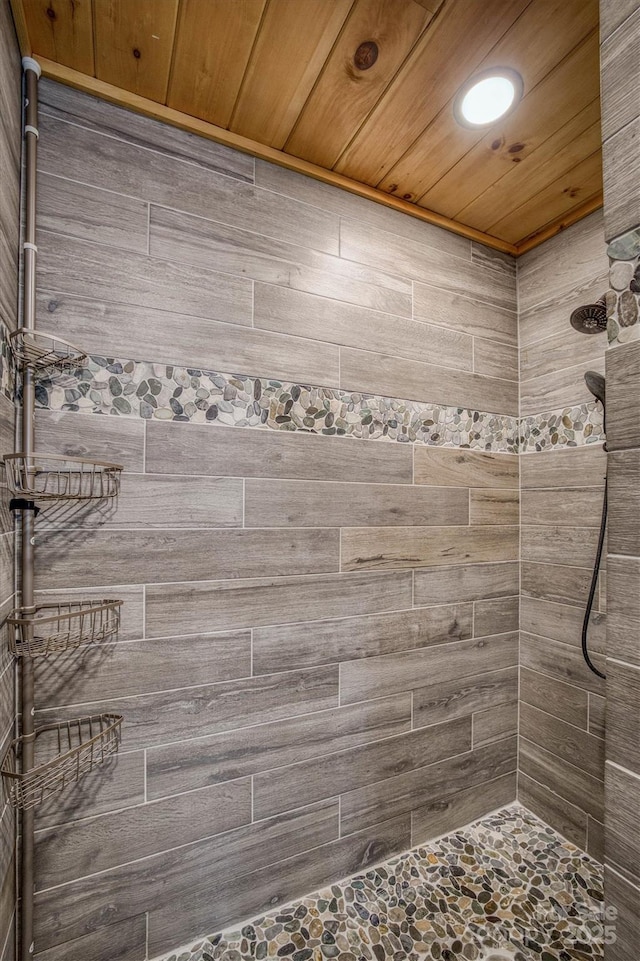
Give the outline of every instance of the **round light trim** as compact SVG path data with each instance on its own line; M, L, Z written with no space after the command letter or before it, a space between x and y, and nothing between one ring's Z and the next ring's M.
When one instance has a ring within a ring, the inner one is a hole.
M468 128L482 128L492 124L512 111L521 100L524 87L521 76L514 70L507 68L493 68L473 77L459 90L454 102L454 116L458 123Z

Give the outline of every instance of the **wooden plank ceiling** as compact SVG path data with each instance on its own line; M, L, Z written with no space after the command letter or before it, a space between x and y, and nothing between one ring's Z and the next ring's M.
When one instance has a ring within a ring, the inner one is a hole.
M90 91L294 168L345 186L471 236L483 235L488 244L517 253L529 248L599 206L602 201L598 39L598 0L11 0L24 51L40 59L45 73ZM484 131L465 129L454 121L451 103L459 87L472 75L493 65L515 68L524 79L524 99L513 113ZM366 41L376 43L379 57L365 70L354 65L355 50Z

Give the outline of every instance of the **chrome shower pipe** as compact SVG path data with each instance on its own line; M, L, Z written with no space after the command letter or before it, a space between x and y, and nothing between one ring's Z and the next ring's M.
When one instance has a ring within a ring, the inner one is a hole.
M38 82L41 72L38 62L29 57L24 57L22 62L24 73L24 133L25 195L23 247L23 280L22 325L24 329L35 330L35 304L37 252L36 241L36 187L38 124ZM20 961L31 961L34 953L33 919L34 883L34 809L25 809L22 813L20 863ZM23 772L32 769L35 761L34 686L32 659L23 656L20 660L20 692L23 746L21 763ZM21 514L21 579L20 583L21 607L28 612L34 610L34 510L22 509ZM35 388L33 371L27 367L23 371L21 436L22 452L26 455L32 454L34 449L34 428Z

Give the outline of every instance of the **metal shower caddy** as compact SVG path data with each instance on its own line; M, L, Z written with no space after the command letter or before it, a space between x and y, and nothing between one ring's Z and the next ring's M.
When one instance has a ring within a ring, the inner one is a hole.
M24 127L25 213L23 250L24 286L21 327L9 337L16 365L22 372L21 450L4 456L8 487L12 494L11 509L20 514L20 605L8 617L10 652L16 657L19 668L21 732L10 744L0 766L6 799L21 814L20 881L20 960L33 959L34 867L34 807L79 780L118 751L123 718L120 714L106 713L35 726L34 685L34 661L46 665L49 658L112 638L118 632L122 600L111 598L67 598L48 603L34 602L35 520L42 504L61 501L98 502L118 495L122 465L35 451L34 441L35 385L37 377L68 371L86 361L88 354L67 341L35 330L36 248L36 161L38 134L37 104L40 67L31 57L24 59Z

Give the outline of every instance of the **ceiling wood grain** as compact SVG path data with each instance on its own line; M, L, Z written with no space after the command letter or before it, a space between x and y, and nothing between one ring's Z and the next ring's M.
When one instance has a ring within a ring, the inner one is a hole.
M11 0L23 50L41 60L49 74L133 108L340 186L514 253L529 248L602 203L597 0ZM526 90L515 112L484 131L464 129L453 120L452 103L458 88L475 73L492 66L508 66L521 72ZM366 70L354 63L355 49L366 41L377 56Z

